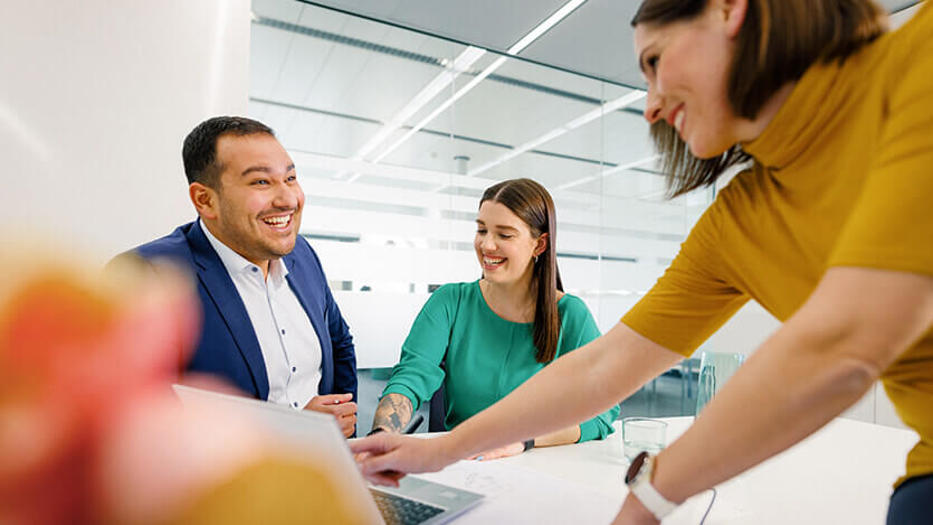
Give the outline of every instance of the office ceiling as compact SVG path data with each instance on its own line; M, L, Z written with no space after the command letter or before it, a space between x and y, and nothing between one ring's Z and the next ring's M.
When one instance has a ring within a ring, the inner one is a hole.
M567 0L433 0L429 2L330 0L315 3L286 0L252 0L249 114L271 125L295 160L311 203L332 211L318 220L316 233L331 231L341 238L353 232L344 225L322 226L346 209L368 210L369 224L389 227L383 216L416 216L472 222L476 197L493 181L525 176L540 181L552 192L564 219L562 229L580 233L579 252L591 253L593 244L609 245L622 260L638 249L660 261L670 256L710 201L709 193L701 190L672 201L665 200L665 181L658 173L643 116L644 96L634 64L629 21L636 6L633 0L588 0L512 58L490 50L507 49L565 4ZM887 0L886 5L894 10L909 2ZM655 243L648 248L631 248L641 242ZM344 222L368 216L355 213Z
M368 0L315 0L308 3L339 9L488 49L503 52L564 4L566 0L469 0L383 0L376 2ZM633 0L588 0L518 56L626 86L645 87L633 57L632 32L629 23L640 2ZM896 12L915 4L918 0L879 0L889 12Z
M658 177L651 178L652 163L638 164L651 156L646 124L640 116L644 101L638 100L567 130L587 114L643 85L633 58L631 29L628 24L638 3L633 0L586 0L516 55L522 59L510 58L483 80L483 72L503 55L474 49L473 61L457 65L458 58L471 52L470 45L504 51L566 4L568 0L444 0L418 1L314 0L254 0L251 54L251 113L274 120L281 137L294 149L372 163L499 179L530 175L552 184L605 193L620 185L623 196L637 186L639 194L659 195ZM906 0L883 0L887 8L894 12L917 2ZM454 93L476 79L482 81L459 99ZM616 170L612 177L594 177L594 171ZM458 74L454 80L443 83L444 72ZM336 178L354 178L342 169ZM440 81L441 89L424 93Z
M519 176L531 176L554 187L570 184L588 191L605 191L603 181L593 176L601 171L644 161L651 156L641 99L577 125L573 123L607 103L634 92L631 88L522 60L510 59L445 110L443 104L487 68L494 65L501 55L479 51L481 55L467 67L457 68L454 64L471 46L305 3L282 0L254 0L251 52L251 114L269 120L289 149L390 166L397 166L497 180ZM651 171L651 162L633 166L626 186L638 186L640 192L659 196L664 182ZM459 71L457 78L418 105L419 94L447 71ZM509 26L519 27L526 16L516 10L512 22L504 21L499 29L485 28L489 37ZM389 153L387 149L423 120L425 125ZM335 172L336 180L356 179L348 170ZM405 108L414 105L418 111L405 116ZM392 130L392 123L401 118L398 129ZM570 124L573 128L551 138ZM433 119L425 120L434 111L440 110ZM466 156L468 163L456 161Z

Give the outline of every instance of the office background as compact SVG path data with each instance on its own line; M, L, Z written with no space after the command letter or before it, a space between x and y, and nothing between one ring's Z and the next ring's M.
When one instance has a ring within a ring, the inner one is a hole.
M272 126L294 159L308 199L302 229L321 256L327 275L355 336L361 369L377 369L393 365L413 317L435 285L479 277L472 245L474 215L482 189L501 179L528 176L547 185L558 209L558 258L566 290L584 299L604 332L654 283L716 191L702 190L671 201L664 199L663 178L656 173L645 121L641 117L643 85L632 57L630 18L638 2L588 1L570 10L538 38L523 38L569 3L562 0L499 2L387 2L331 1L314 4L283 0L217 0L118 3L92 0L78 4L5 2L0 10L7 29L0 33L0 151L4 169L0 214L8 248L37 238L56 247L62 255L101 263L114 254L156 237L193 218L180 161L181 140L196 123L214 114L247 114ZM749 353L777 327L776 321L752 302L703 347L711 351ZM857 419L900 425L883 391L878 387L848 413ZM914 2L887 0L897 25L915 11Z

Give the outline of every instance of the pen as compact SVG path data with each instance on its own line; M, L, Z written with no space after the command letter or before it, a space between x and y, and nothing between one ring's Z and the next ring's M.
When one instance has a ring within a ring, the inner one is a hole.
M407 426L403 429L402 434L410 434L414 433L423 421L424 417L419 414L412 418L412 419Z

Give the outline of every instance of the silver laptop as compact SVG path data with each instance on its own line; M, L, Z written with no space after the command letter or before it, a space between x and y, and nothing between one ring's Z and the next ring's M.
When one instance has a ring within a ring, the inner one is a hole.
M322 462L324 468L332 470L337 488L365 507L365 511L374 522L379 521L379 515L387 524L434 524L445 523L479 503L483 495L408 476L401 480L399 488L367 486L335 421L331 416L304 410L300 411L250 398L229 395L181 385L172 386L185 407L200 406L209 409L224 409L249 418L256 424L263 425L275 436L292 445L307 451Z

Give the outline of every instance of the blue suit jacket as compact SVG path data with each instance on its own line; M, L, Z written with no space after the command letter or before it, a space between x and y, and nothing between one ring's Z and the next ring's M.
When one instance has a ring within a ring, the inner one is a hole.
M195 274L202 312L203 328L197 347L186 369L223 376L244 391L264 400L268 398L269 382L260 346L244 305L224 265L206 237L199 220L179 227L169 235L138 247L130 251L147 260L155 258L168 258L192 270ZM288 270L286 279L307 314L320 342L322 376L318 390L319 394L352 393L355 402L357 394L356 358L352 337L329 288L317 255L304 238L298 236L293 252L282 258Z

